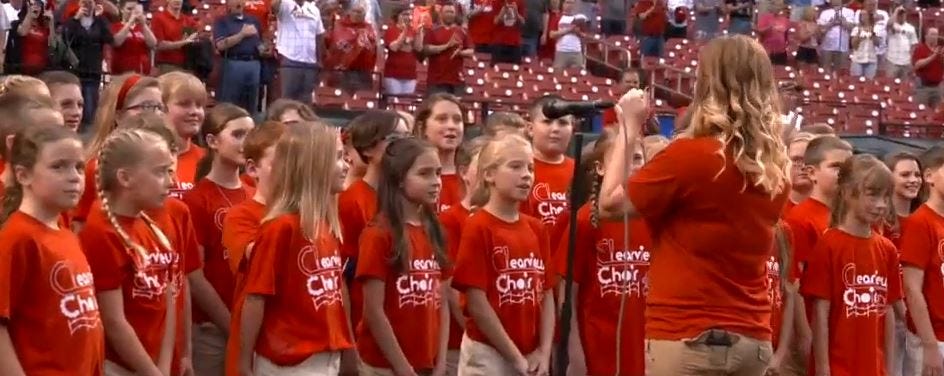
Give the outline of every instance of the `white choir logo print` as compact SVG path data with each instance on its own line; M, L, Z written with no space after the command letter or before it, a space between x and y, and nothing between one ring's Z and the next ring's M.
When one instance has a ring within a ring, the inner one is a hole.
M780 262L772 255L766 263L767 276L768 298L772 305L772 307L778 308L782 307L783 301L782 293L779 282L780 278L781 268Z
M597 257L597 279L600 286L601 297L608 295L620 296L627 293L632 297L643 297L647 295L649 288L646 270L649 266L650 252L640 245L638 249L625 251L617 250L614 239L607 238L598 241L596 245Z
M538 202L536 210L539 218L546 225L555 225L557 217L567 208L567 196L566 192L553 192L547 183L536 183L532 191L532 196L534 200Z
M520 258L510 258L510 252L508 246L499 246L494 248L492 258L493 266L498 274L496 282L496 287L499 294L499 307L508 304L524 304L528 302L533 305L539 305L544 289L544 278L545 268L544 261L536 256L533 252L528 254L528 257Z
M50 284L52 289L61 297L59 305L60 312L67 320L68 326L71 334L83 329L91 329L100 326L100 318L99 309L94 290L93 276L90 271L76 272L74 265L71 261L59 261L52 268L50 272Z
M439 308L441 303L440 288L441 273L439 263L433 258L427 259L417 259L412 261L408 270L405 274L398 277L395 284L399 297L399 308L407 306L419 307L429 305Z
M306 288L315 310L319 310L323 307L340 304L342 298L341 288L342 261L337 249L329 256L321 257L312 245L308 245L299 252L298 259L298 266L301 273L307 277Z
M167 287L169 281L172 277L170 274L173 265L178 264L180 260L180 254L173 252L158 252L147 253L147 265L135 273L131 294L133 298L141 298L151 300L162 299ZM176 282L175 285L174 296L176 297L182 289L182 282L181 278L175 278Z
M850 263L845 266L842 274L845 287L843 294L843 298L846 308L846 317L870 316L874 314L881 316L885 314L885 310L887 303L887 277L874 271L869 274L858 274L856 268L855 264Z

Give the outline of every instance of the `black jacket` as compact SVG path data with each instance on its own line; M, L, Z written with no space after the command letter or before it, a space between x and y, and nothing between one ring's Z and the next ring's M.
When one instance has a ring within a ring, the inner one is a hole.
M104 46L114 43L109 21L102 16L94 17L91 26L87 29L82 26L79 20L71 18L63 25L63 37L66 44L70 45L79 62L71 71L81 79L86 80L101 80Z

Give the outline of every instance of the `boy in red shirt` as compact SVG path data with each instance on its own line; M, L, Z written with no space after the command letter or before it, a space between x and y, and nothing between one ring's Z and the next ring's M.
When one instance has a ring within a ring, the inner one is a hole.
M556 119L549 119L544 115L542 110L545 104L560 97L546 96L539 99L532 104L530 111L531 119L530 130L534 152L534 183L530 194L521 211L538 219L550 229L556 224L557 217L568 207L568 193L575 166L573 160L565 155L574 132L574 116L568 116Z
M503 4L501 0L493 7L494 23L492 45L492 63L508 63L517 64L521 62L521 48L522 38L520 27L525 21L524 15L525 11L524 0L504 0Z

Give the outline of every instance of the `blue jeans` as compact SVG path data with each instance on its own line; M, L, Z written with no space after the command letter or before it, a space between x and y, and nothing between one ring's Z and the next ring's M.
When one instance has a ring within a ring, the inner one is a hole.
M307 104L311 104L313 92L318 82L319 68L314 64L309 64L293 61L283 58L280 69L282 98L292 99Z
M661 57L664 52L664 47L665 41L664 37L660 36L643 36L641 40L640 47L640 52L643 56L648 57Z
M99 99L101 81L98 79L81 79L81 90L84 102L83 111L83 119L78 133L83 133L87 131L90 124L93 122Z
M734 34L751 35L753 28L752 20L750 18L736 17L730 17L729 33Z
M258 111L258 105L259 89L261 78L261 66L259 60L254 60L244 61L240 60L224 59L223 64L219 92L217 96L218 101L230 103L237 105L248 111L251 115L255 116Z
M862 76L868 79L872 79L875 77L877 70L877 63L873 62L869 63L857 63L853 62L850 67L850 75L854 77L858 77Z
M521 51L522 57L533 57L537 55L540 38L539 36L537 37L522 37Z

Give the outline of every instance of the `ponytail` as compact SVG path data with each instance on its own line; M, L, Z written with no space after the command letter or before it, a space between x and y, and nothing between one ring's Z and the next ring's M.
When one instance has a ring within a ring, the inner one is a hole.
M14 179L14 182L5 188L2 203L0 203L0 225L5 223L15 211L17 211L22 201L23 195L23 190L21 185Z
M782 281L789 281L789 271L793 262L792 257L793 251L793 247L787 233L787 228L784 222L780 221L774 226L774 238L776 249L780 262L780 276L781 284L780 288L785 292L787 283Z

